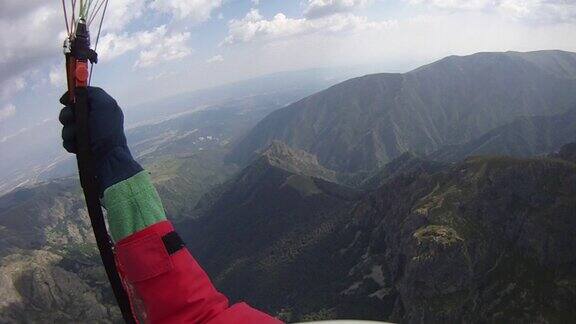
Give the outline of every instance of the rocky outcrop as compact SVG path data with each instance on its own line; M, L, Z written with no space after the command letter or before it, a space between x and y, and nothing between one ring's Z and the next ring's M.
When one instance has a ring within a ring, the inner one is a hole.
M330 314L326 318L357 318L416 323L475 322L531 322L554 323L574 318L576 245L576 166L556 158L521 159L506 157L475 157L453 166L443 165L407 154L394 161L375 176L373 183L378 187L367 192L357 201L334 195L318 186L319 180L298 175L272 165L265 159L254 162L216 196L204 217L189 225L191 245L220 288L235 298L242 298L261 308L293 320L303 320L313 314ZM201 233L211 233L209 239Z
M284 169L293 173L320 178L328 181L337 182L337 175L335 171L329 170L320 165L316 156L305 151L291 148L281 141L273 141L271 145L260 155L260 159L264 159L271 165Z
M41 184L35 187L18 189L0 198L0 323L51 323L55 322L74 323L82 322L103 323L119 322L121 317L113 299L95 244L87 213L80 195L77 182L72 179L64 179Z
M382 300L398 295L391 309L389 319L404 322L562 322L574 317L575 283L576 240L573 235L576 230L576 166L548 159L520 160L509 158L480 158L468 159L447 174L418 173L399 177L372 194L356 207L352 230L357 230L360 235L345 252L358 255L360 263L350 272L357 281L378 266L384 269L384 293L375 296ZM349 295L363 286L349 287Z
M94 242L88 217L80 195L78 182L73 179L63 179L41 184L35 187L18 189L0 198L0 230L3 234L0 238L0 255L13 248L28 249L40 249L46 246L54 246L59 247L76 244Z
M62 256L48 251L38 250L34 251L26 251L4 257L0 263L0 323L52 323L57 322L121 323L121 316L115 305L111 303L105 276L97 264L82 266L84 272L69 271L61 265L66 260ZM99 281L100 289L94 289L94 283L89 284L91 279Z

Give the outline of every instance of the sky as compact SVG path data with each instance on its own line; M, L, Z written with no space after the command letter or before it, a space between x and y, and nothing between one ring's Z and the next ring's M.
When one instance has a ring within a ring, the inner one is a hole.
M576 50L576 0L109 0L98 46L100 61L94 68L92 84L103 87L129 109L143 103L176 94L277 72L323 67L337 67L395 62L427 63L449 55L464 55L482 51L526 51L546 49ZM0 0L0 143L33 127L57 118L59 107L57 100L66 87L61 46L67 32L60 0ZM93 43L97 30L97 22L91 25ZM70 0L65 0L70 13Z

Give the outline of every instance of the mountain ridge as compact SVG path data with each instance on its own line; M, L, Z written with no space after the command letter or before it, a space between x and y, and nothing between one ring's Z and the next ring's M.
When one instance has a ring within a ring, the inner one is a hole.
M575 145L564 146L559 156L527 158L477 156L450 166L422 167L418 158L409 154L396 160L388 169L392 176L348 203L332 201L329 206L312 204L304 210L294 209L312 196L276 192L291 175L283 172L279 179L276 173L260 169L259 177L238 175L240 179L252 179L249 183L239 182L228 187L225 199L218 199L203 221L191 223L189 227L195 229L186 236L193 238L207 232L213 233L209 244L202 239L192 239L191 246L219 286L233 298L244 298L254 305L288 320L302 320L312 314L325 314L318 318L360 318L398 322L511 321L528 321L539 317L544 323L569 319L576 315L570 305L576 296L572 287L576 273L574 266L576 242L570 233L576 230L576 164L570 161ZM277 238L268 226L287 216L289 210L297 210L299 217L291 216L282 233L289 236L294 231L306 242L301 245L298 240ZM318 213L332 213L328 227L306 222L318 218ZM217 246L225 237L242 243L225 250ZM264 160L256 160L242 172L250 172ZM220 226L213 224L214 217L219 217ZM249 243L251 255L242 248ZM269 196L258 199L254 192ZM291 251L287 258L284 251Z
M405 151L429 154L445 145L462 144L479 136L520 116L545 115L562 113L576 105L576 72L576 53L545 51L530 53L488 53L459 57L450 57L406 73L374 74L348 80L272 113L262 120L232 151L228 157L228 161L245 164L274 140L279 140L294 148L302 149L316 155L323 166L341 172L373 171ZM541 67L559 66L563 68L550 68L547 72ZM546 63L532 63L539 60ZM571 59L559 59L567 56ZM556 71L567 70L562 73Z
M447 146L429 155L430 159L452 162L458 161L473 155L506 155L518 157L526 157L544 155L558 150L565 144L576 141L576 107L564 113L555 115L545 116L520 117L508 124L496 128L479 137L461 145Z

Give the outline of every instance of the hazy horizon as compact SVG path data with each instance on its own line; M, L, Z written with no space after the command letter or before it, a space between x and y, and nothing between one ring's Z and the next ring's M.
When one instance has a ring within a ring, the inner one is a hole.
M184 1L112 0L99 43L100 62L94 69L93 85L104 87L128 108L172 95L248 79L277 72L365 65L388 67L394 71L429 62L449 55L464 55L484 51L576 50L576 4L553 0L444 1L440 0L329 0L283 1L275 0ZM0 138L5 138L41 122L57 117L58 106L57 99L64 90L63 65L61 45L65 29L60 2L6 0L0 4L0 88Z

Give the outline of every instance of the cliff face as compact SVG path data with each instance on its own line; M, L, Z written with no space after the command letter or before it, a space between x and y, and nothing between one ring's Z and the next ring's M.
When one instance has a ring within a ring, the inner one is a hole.
M35 249L50 245L54 246L70 244L89 243L95 242L91 236L89 220L81 200L77 182L73 180L59 180L33 187L16 190L9 194L0 197L0 230L3 235L0 236L0 253L6 252L8 248Z
M350 189L296 171L295 167L278 166L271 150L245 169L215 195L201 217L193 223L186 223L192 248L220 287L234 299L241 299L288 320L339 318L357 318L405 322L535 322L552 323L566 321L576 316L574 305L576 298L576 240L573 235L576 230L576 164L558 157L527 159L504 157L476 157L452 166L438 164L407 154L395 160L374 176L367 192L342 195ZM298 156L285 146L282 155ZM562 157L570 155L570 145L562 150Z
M0 298L0 323L52 323L56 322L111 323L122 323L121 316L111 298L105 274L99 263L96 254L90 263L79 264L77 260L44 250L31 250L5 256L0 263Z
M474 322L515 321L555 323L565 321L576 316L574 309L576 268L574 267L576 242L573 235L576 228L576 164L548 159L520 160L509 158L479 158L468 160L444 174L417 173L397 178L370 195L356 207L351 229L361 234L345 253L357 254L359 262L350 272L357 280L345 293L366 295L366 288L363 279L376 271L381 279L369 284L379 284L371 295L384 301L398 295L389 314L392 320L411 322Z
M59 180L29 188L17 190L0 198L0 311L0 323L38 323L71 322L111 323L122 321L114 300L95 245L88 218L80 195L77 182L73 180Z

